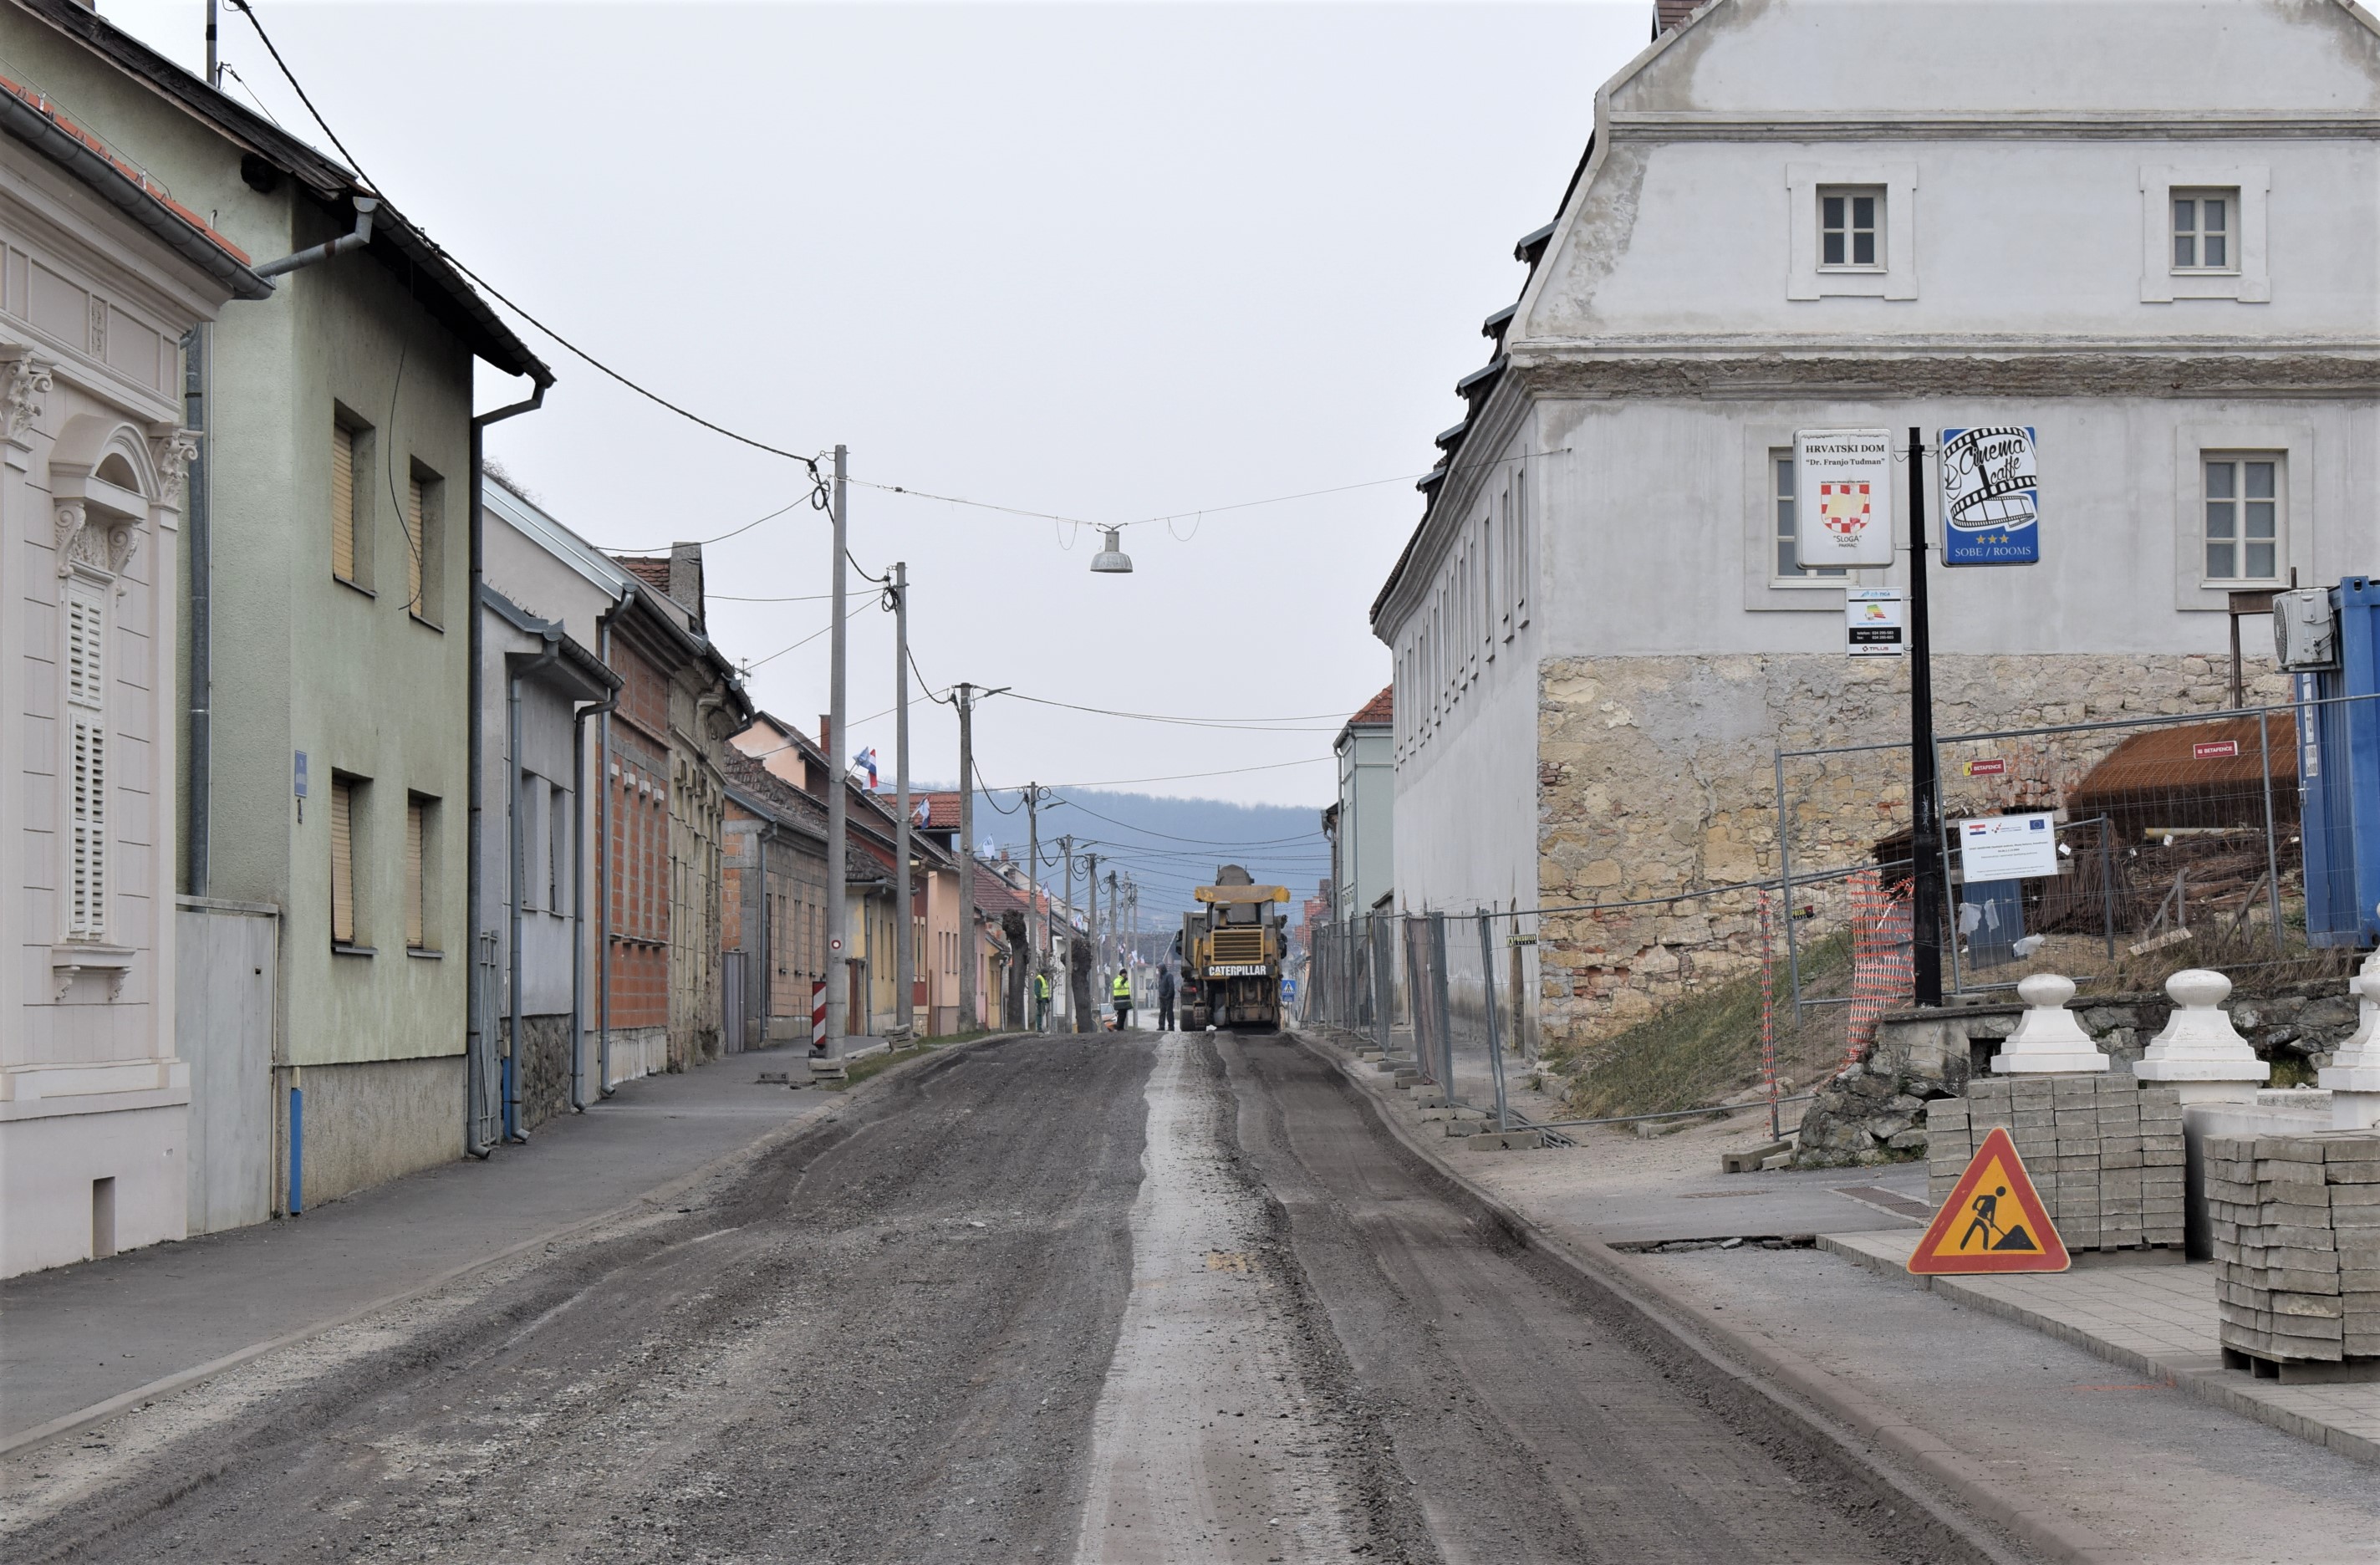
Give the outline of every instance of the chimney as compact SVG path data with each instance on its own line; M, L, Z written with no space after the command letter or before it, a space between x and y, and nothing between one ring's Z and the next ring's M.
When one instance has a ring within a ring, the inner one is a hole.
M691 612L695 628L703 629L705 618L704 586L701 544L680 542L673 544L670 558L669 595Z
M834 746L831 714L820 714L819 721L820 748L832 761L834 752Z

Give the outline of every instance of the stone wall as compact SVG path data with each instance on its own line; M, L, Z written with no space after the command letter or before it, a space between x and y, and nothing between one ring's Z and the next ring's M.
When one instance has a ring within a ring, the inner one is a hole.
M1870 1049L1823 1086L1802 1120L1794 1166L1830 1167L1914 1159L1927 1150L1927 1103L1966 1094L1971 1068L1989 1069L1985 1061L2016 1027L2022 1005L1958 1006L1933 1013L1910 1012L1886 1017ZM2299 1066L2307 1075L2330 1062L2333 1051L2356 1027L2359 1012L2341 977L2282 986L2265 995L2234 992L2221 1006L2263 1061ZM2128 1074L2171 1013L2171 1003L2162 993L2106 996L2070 1007L2115 1073Z
M1909 668L1903 660L1852 660L1840 655L1766 654L1548 659L1539 671L1537 882L1541 907L1649 899L1778 873L1777 749L1906 742ZM1756 898L1738 892L1648 909L1544 916L1538 935L1540 1019L1548 1046L1592 1044L1699 987L1745 973L1757 962ZM1937 731L1947 734L2143 716L2213 713L2226 703L2228 669L2204 656L1936 656ZM1909 828L1905 748L1792 763L1786 776L1792 861L1797 873L1867 862L1876 843ZM1950 804L1961 811L2040 802L2022 789L2070 785L2122 735L2070 735L2037 744L2003 782L1965 782ZM2286 699L2284 676L2252 661L2249 700ZM1819 891L1822 928L1841 899Z

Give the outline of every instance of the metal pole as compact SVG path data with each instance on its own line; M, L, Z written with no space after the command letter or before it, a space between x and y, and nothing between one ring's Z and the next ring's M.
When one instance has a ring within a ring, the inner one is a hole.
M840 1058L846 1027L848 970L846 965L848 824L844 770L837 754L845 740L846 703L845 618L847 508L847 448L840 443L834 448L832 522L830 718L824 742L828 817L828 838L825 870L826 964L825 1051L828 1058Z
M910 789L907 677L905 562L896 562L892 568L892 581L896 633L896 843L895 1013L898 1025L915 1028L914 883L912 867L912 801Z
M1490 920L1484 907L1477 914L1483 967L1483 989L1488 1050L1491 1061L1498 1130L1501 1134L1509 1129L1507 1091L1496 1009L1495 966Z
M2265 833L2267 855L2267 892L2276 957L2282 955L2284 946L2283 922L2278 900L2276 835L2273 807L2271 759L2267 711L2259 710L2260 743L2263 759L2262 775ZM2235 638L2237 619L2233 620Z
M1442 1084L1446 1094L1451 1098L1454 1088L1453 1058L1447 978L1447 959L1444 916L1442 912L1429 914L1427 929L1427 954L1432 971L1432 1008L1442 1065Z
M222 74L219 54L219 20L220 0L208 0L205 18L205 55L206 79L211 87L221 91Z
M2107 956L2112 964L2116 953L2116 895L2113 876L2112 835L2112 818L2103 817L2099 822L2100 849L2102 863L2104 921Z
M959 763L959 916L962 928L959 994L960 1025L962 1029L976 1026L976 978L977 947L974 912L973 807L973 782L971 739L971 714L974 686L964 681L957 685L960 742Z
M1912 426L1909 432L1909 491L1912 564L1910 594L1912 715L1911 743L1913 874L1912 916L1914 1001L1918 1006L1939 1006L1942 998L1940 929L1943 893L1937 793L1938 776L1933 725L1925 516L1925 457L1922 429Z
M1950 977L1949 993L1958 994L1965 992L1963 964L1961 950L1957 902L1950 897L1948 883L1950 846L1946 820L1936 837L1937 862L1942 866L1945 901L1949 923L1948 946ZM1935 773L1938 780L1941 773L1938 742L1934 747Z

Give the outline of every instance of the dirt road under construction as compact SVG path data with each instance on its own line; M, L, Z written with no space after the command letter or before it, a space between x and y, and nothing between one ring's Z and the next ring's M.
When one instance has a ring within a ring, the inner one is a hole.
M1952 1514L1921 1503L1595 1286L1509 1239L1389 1134L1330 1062L1291 1037L1149 1036L1003 1040L932 1056L770 1146L680 1210L638 1215L403 1309L269 1357L107 1426L8 1460L0 1548L11 1561L518 1559L601 1561L1944 1560L1986 1559Z

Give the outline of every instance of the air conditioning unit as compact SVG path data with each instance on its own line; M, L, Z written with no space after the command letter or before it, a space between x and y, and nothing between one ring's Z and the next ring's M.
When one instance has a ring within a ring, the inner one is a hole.
M2289 671L2316 671L2339 666L2338 624L2327 588L2277 592L2272 600L2277 656L2282 669Z

